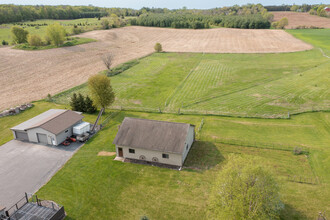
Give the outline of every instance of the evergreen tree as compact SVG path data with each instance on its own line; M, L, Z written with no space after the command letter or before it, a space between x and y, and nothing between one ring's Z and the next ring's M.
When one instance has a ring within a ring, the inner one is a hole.
M74 111L78 111L77 95L78 94L74 93L71 98L71 100L70 105L72 110Z
M97 109L94 105L92 100L90 99L88 95L87 95L85 99L85 109L86 113L87 113L91 114L96 112L97 110Z
M78 111L82 112L86 112L85 98L84 97L81 93L78 94L77 103Z

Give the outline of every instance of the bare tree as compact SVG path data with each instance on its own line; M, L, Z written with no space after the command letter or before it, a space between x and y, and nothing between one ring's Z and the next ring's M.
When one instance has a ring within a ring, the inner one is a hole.
M111 67L113 63L113 61L114 55L112 53L109 53L105 54L102 58L103 62L107 68L109 71Z

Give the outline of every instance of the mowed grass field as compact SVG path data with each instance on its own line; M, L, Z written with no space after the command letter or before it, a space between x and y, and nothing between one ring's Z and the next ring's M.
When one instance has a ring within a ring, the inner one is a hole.
M37 193L39 197L52 200L64 205L69 219L138 219L145 214L151 219L205 219L210 189L216 176L226 162L229 154L237 154L247 157L262 157L266 163L272 167L281 186L281 194L285 207L281 215L281 219L313 219L317 217L319 210L329 212L330 184L329 164L330 158L330 150L328 146L330 139L330 113L324 112L300 114L289 119L259 119L213 116L201 116L135 112L122 111L112 119L98 134L82 147L64 167ZM112 143L120 124L124 117L133 117L190 123L195 124L197 129L203 119L204 123L202 130L197 132L198 141L194 143L186 161L184 170L180 171L142 165L124 163L113 160L114 156L108 157L96 156L101 151L115 152L115 147ZM17 116L0 119L0 124L11 118L18 123L27 118L50 108L67 107L45 102L36 102L34 108ZM274 143L290 146L304 146L309 149L309 155L294 155L291 151L276 149L271 149ZM242 140L246 142L256 142L255 146L246 147L238 144L235 140ZM297 180L303 179L314 184L293 182L289 180L288 176ZM88 121L93 121L97 115L85 115ZM228 144L220 143L216 140L226 140ZM259 145L259 143L268 143L269 147L265 144ZM7 130L8 126L0 129Z
M47 19L25 22L21 22L9 24L1 24L0 27L0 43L3 40L8 41L6 42L12 43L13 40L12 35L10 29L14 25L22 27L26 30L31 34L36 34L43 38L46 36L46 30L47 26L28 26L30 25L41 24L45 24L49 25L55 23L60 23L65 29L67 33L71 34L73 25L83 24L82 25L84 26L78 26L81 27L87 30L91 30L96 27L100 27L101 23L97 18L81 18L83 19L65 20L55 20Z
M145 111L159 111L171 113L179 112L186 113L223 115L272 118L278 117L285 118L290 114L320 110L330 110L330 94L329 89L330 79L328 75L330 67L330 59L322 55L321 48L326 54L329 50L330 41L326 36L330 36L330 29L322 30L290 30L289 32L309 43L313 44L316 48L309 51L291 53L271 54L211 54L189 53L157 53L142 59L139 64L120 74L111 78L111 82L115 91L117 99L113 107L127 109ZM68 104L73 92L89 93L85 85L55 97L57 103Z

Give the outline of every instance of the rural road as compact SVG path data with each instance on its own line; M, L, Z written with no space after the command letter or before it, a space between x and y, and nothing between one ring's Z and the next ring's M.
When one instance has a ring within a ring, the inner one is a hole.
M34 193L48 181L71 157L81 145L75 144L68 147L53 147L13 140L1 146L0 147L0 206L4 206L8 209L22 198L23 198L25 192L30 193Z
M219 29L196 30L161 28L143 27L131 26L117 29L93 31L81 34L80 36L97 39L97 42L90 43L77 46L37 51L27 51L12 49L9 47L0 48L0 110L35 100L44 98L49 94L53 95L67 89L81 84L87 81L88 77L106 68L100 59L103 55L111 51L114 55L114 66L124 62L144 56L153 52L155 43L159 42L163 45L163 49L168 52L196 52L219 53L269 53L290 52L308 50L313 47L293 37L289 34L281 30L250 30L219 28Z

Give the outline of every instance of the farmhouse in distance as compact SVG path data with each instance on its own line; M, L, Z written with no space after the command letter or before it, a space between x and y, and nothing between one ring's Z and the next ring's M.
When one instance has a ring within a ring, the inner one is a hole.
M195 126L190 124L142 119L125 117L113 142L116 146L116 152L118 157L136 160L177 166L181 168L195 139L195 135L194 130Z

